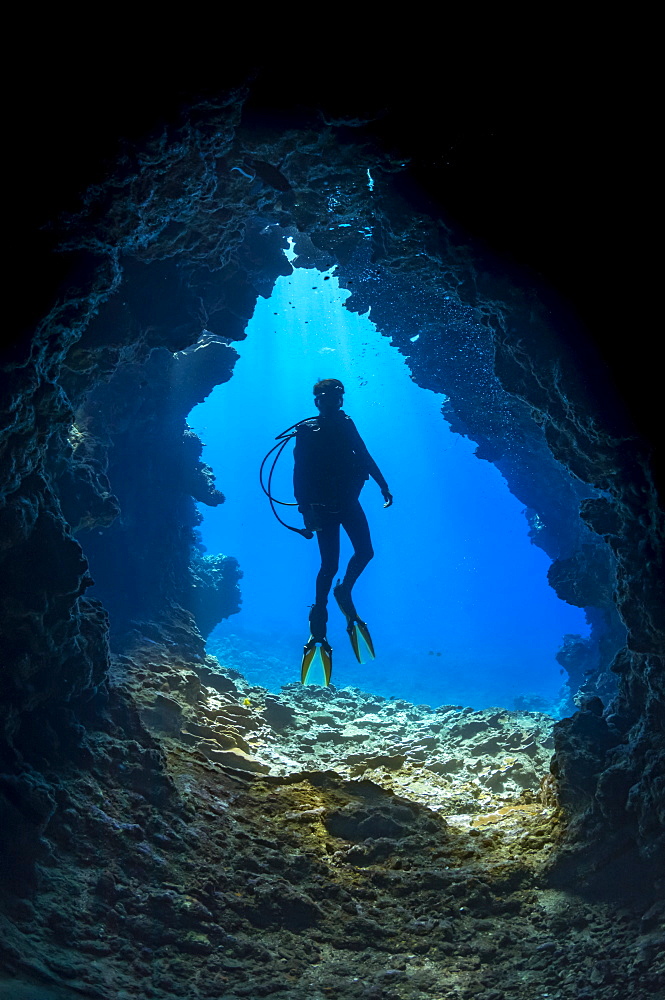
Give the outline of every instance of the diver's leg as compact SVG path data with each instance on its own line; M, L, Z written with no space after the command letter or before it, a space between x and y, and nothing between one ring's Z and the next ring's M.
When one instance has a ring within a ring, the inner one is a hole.
M312 665L318 658L323 672L323 682L326 687L330 684L332 669L332 649L327 640L327 623L328 619L327 602L333 579L338 569L340 542L340 526L339 517L332 516L327 512L323 512L319 521L320 526L316 533L321 557L321 565L317 576L315 601L309 612L310 638L304 647L301 668L301 683L307 683Z
M326 605L334 577L338 570L340 547L340 518L328 515L324 520L322 528L316 533L321 557L321 564L316 581L316 603Z
M302 662L300 666L300 681L306 685L312 665L318 658L323 672L323 683L327 688L332 674L332 648L326 636L328 621L328 596L339 562L339 519L324 513L321 517L320 527L316 534L318 540L321 557L321 567L316 578L316 596L309 613L309 626L310 636L303 649Z
M341 586L350 596L351 590L360 575L374 556L369 527L366 516L358 500L342 512L341 523L350 539L354 550L346 570Z
M354 583L374 555L368 523L359 501L357 501L343 512L342 523L353 545L354 551L347 568L343 581L335 586L333 593L338 604L347 621L347 630L355 656L360 664L375 657L374 648L367 624L358 616L351 593Z

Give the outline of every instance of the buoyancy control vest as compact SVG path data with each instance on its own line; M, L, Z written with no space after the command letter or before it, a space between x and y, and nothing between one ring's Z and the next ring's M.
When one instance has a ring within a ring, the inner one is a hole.
M263 459L260 469L261 488L268 498L274 515L283 526L308 538L313 538L313 532L306 528L298 528L285 523L278 514L275 505L290 506L302 506L312 504L338 506L342 503L357 499L368 476L369 454L352 419L341 411L330 417L317 416L300 420L275 437L276 442ZM272 479L278 460L287 444L295 436L296 442L294 453L294 488L295 502L287 502L276 499L272 494ZM275 454L266 483L264 473L267 461L274 452Z

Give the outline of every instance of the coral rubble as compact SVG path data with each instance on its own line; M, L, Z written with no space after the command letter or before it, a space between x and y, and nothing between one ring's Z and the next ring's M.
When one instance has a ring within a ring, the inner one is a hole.
M665 984L658 905L637 890L618 912L613 895L590 876L562 889L550 872L552 849L562 832L548 767L552 720L538 714L398 704L354 689L285 687L282 696L269 695L210 658L195 668L187 659L143 641L113 663L113 699L61 774L54 792L59 808L45 818L38 890L17 892L0 925L4 962L16 983L68 986L72 995L114 998L182 996L234 1000L267 996L321 1000L330 995L346 998L530 998L543 990L563 999L643 997Z

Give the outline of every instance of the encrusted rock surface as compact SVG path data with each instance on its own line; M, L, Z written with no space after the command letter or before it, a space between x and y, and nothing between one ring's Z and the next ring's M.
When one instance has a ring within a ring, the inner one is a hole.
M238 566L234 559L221 557L211 564L199 553L194 531L201 519L194 501L213 507L225 502L223 494L216 488L214 472L202 460L202 443L186 424L187 413L217 385L229 379L238 354L231 347L209 334L193 349L174 354L162 349L153 351L143 363L121 363L111 378L91 391L76 412L74 456L78 464L100 470L106 476L117 499L120 514L109 524L89 520L77 533L90 562L96 589L92 592L102 600L110 613L112 636L121 638L136 621L170 619L172 605L183 607L200 619L204 635L218 622L239 609Z
M469 1000L530 999L543 993L562 999L641 1000L665 986L659 904L638 889L618 907L611 887L592 875L562 890L552 877L552 855L561 834L548 769L551 720L538 714L423 707L377 698L356 689L286 688L281 696L270 695L210 658L198 665L139 640L114 666L110 701L70 759L62 758L40 826L42 836L36 883L19 885L4 898L0 928L5 996L21 995L18 987L112 1000L179 998L321 1000L331 996L352 1000Z

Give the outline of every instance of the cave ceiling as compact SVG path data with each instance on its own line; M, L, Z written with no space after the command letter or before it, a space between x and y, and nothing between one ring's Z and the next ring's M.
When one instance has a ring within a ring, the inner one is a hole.
M147 136L174 136L192 104L200 109L189 117L213 146L211 108L223 93L242 98L241 127L255 148L292 128L319 131L326 121L335 132L336 146L369 151L392 164L391 189L420 214L444 222L456 240L520 278L522 287L537 287L549 310L562 309L566 320L557 324L557 336L571 340L588 371L581 376L606 410L623 409L621 420L655 442L656 374L609 329L620 329L633 337L648 329L648 302L636 291L643 287L649 264L632 251L648 212L647 134L642 126L643 103L638 107L622 74L612 74L609 54L585 52L581 36L568 50L564 73L557 46L496 50L474 34L455 51L424 40L364 46L362 28L357 39L346 39L340 50L319 31L316 45L294 48L259 32L252 48L238 47L215 60L200 38L195 52L186 49L176 66L137 38L119 42L126 71L117 74L114 53L92 49L83 51L59 37L60 47L33 39L36 81L44 81L37 101L22 94L10 108L16 142L12 243L19 287L27 287L18 319L27 336L74 273L86 275L91 262L85 255L52 253L64 236L55 219L80 208L81 194L120 169L128 175ZM296 224L309 228L304 211Z

